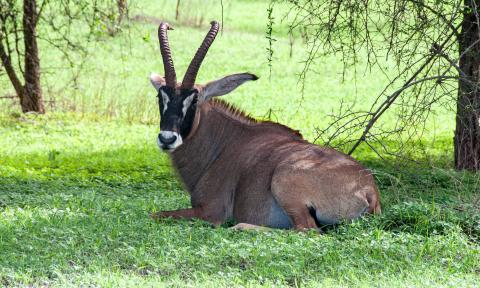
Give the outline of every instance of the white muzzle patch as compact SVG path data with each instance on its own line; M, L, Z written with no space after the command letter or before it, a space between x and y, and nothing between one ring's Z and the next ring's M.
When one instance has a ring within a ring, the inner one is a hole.
M166 140L171 139L175 137L175 139L171 144L167 141L161 142L163 141L160 139L160 135L157 139L157 144L159 148L166 151L171 152L173 151L183 143L181 135L180 136L177 132L169 131L161 131L160 134L162 138Z

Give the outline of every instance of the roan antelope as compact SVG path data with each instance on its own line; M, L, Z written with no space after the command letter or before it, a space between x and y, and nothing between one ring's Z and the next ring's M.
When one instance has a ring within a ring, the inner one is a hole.
M229 93L245 82L251 80L257 80L257 76L249 73L234 74L203 85L195 84L196 76L203 60L219 29L219 24L213 20L210 30L193 58L181 83L177 82L167 36L168 23L161 23L158 32L161 54L163 59L165 78L153 73L149 79L158 92L161 120L157 146L168 152L175 167L191 197L191 208L153 213L152 218L199 218L218 225L230 219L238 223L239 228L263 226L277 228L293 228L297 229L316 228L325 224L333 224L359 217L366 213L380 214L379 195L371 173L352 158L332 149L310 144L297 132L280 124L252 119L229 104L212 98Z

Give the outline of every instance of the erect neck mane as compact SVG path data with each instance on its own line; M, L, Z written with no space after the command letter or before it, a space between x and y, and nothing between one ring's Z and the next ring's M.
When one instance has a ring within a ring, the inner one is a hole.
M231 104L219 99L211 99L210 103L213 109L215 109L219 112L224 112L221 114L224 114L228 116L233 119L246 124L254 124L259 122L259 121L250 116L240 109Z
M245 112L231 104L219 99L213 99L209 102L213 109L235 121L245 124L251 125L256 124L264 124L264 127L268 126L274 129L277 129L286 133L290 133L295 137L301 138L303 141L303 137L300 132L282 124L274 122L268 120L262 121L263 120L258 120L245 113Z

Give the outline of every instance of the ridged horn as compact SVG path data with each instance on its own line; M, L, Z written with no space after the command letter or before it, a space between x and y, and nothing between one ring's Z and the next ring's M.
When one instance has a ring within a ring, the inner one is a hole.
M163 61L164 66L164 70L166 85L170 87L175 88L177 83L176 79L176 75L174 67L168 40L167 34L167 30L173 30L167 22L163 22L159 25L158 32L159 41L160 45L160 49Z
M209 31L205 37L201 45L198 49L187 70L184 77L182 82L181 89L190 89L194 86L197 74L201 65L201 64L207 53L209 48L213 42L218 32L219 28L219 24L216 20L211 22L211 27Z

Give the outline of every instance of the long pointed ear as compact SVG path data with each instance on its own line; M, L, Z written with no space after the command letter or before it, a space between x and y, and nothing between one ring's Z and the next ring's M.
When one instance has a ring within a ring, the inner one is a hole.
M202 96L202 100L206 101L207 100L213 97L220 96L224 95L229 93L245 82L251 80L256 80L259 78L255 75L250 73L238 73L240 74L235 74L224 77L224 78L207 83L203 89Z
M150 77L150 81L156 90L158 92L161 87L166 85L165 79L161 76L160 75L155 73L151 73L149 79Z

